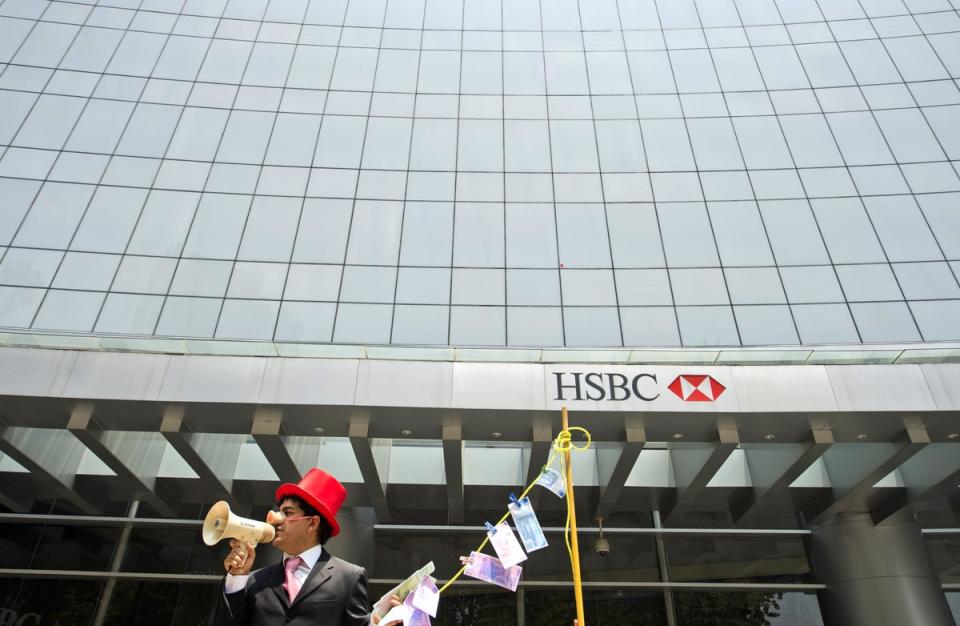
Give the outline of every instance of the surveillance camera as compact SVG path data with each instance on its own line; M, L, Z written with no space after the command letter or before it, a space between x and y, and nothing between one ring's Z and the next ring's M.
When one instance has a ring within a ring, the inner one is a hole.
M595 551L599 556L604 557L608 555L610 551L610 543L606 538L601 536L597 540L595 544Z

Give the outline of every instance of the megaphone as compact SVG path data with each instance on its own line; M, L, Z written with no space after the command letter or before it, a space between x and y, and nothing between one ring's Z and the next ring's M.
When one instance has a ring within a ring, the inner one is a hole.
M226 501L219 501L213 505L205 518L202 531L203 540L206 545L212 546L225 538L233 538L241 542L245 554L245 546L248 542L252 544L272 542L275 536L275 528L271 523L261 522L238 516L231 512L229 505Z

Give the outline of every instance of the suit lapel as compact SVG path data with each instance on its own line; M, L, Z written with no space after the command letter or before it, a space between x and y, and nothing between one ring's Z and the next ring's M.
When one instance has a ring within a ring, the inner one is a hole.
M280 563L275 565L273 570L270 572L268 580L270 586L278 598L281 604L285 609L290 606L289 599L286 591L283 586L285 579L285 572L282 560Z
M334 567L330 554L324 550L312 569L300 590L294 600L291 606L295 606L302 599L314 591L330 579L333 573Z

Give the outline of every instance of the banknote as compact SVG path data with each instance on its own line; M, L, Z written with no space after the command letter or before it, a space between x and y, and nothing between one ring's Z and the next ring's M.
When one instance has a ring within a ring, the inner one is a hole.
M374 605L373 610L373 614L382 617L391 609L391 596L396 595L402 601L413 591L419 586L422 580L432 574L435 568L432 561L415 572L405 580L382 596Z
M494 527L488 525L490 529L487 533L490 541L504 567L509 567L517 564L527 559L527 557L509 525L505 521Z
M508 504L508 508L526 552L532 552L546 547L548 544L529 499L525 497Z
M560 498L564 498L566 494L565 483L562 474L553 468L545 468L538 478L536 483L548 489Z
M428 576L423 579L418 587L408 596L406 601L416 609L428 614L432 617L436 617L439 599L439 592L436 586L435 581L432 577Z
M413 608L405 604L400 605L392 608L381 617L381 621L385 624L389 624L395 621L400 621L406 624L412 616L414 612Z
M522 567L514 566L505 568L500 560L488 555L472 551L464 573L468 576L494 584L512 591L516 591L522 571Z
M404 621L404 626L431 626L431 620L428 614L419 610L414 610L408 619Z

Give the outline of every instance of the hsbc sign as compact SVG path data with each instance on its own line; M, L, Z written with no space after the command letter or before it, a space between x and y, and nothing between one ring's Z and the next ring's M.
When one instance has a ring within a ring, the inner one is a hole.
M559 367L548 373L548 389L554 402L574 402L615 403L636 402L661 404L669 398L675 398L670 404L678 402L710 404L718 400L727 390L727 386L716 376L692 369L688 372L666 371L662 368L605 368L601 371L587 371Z

